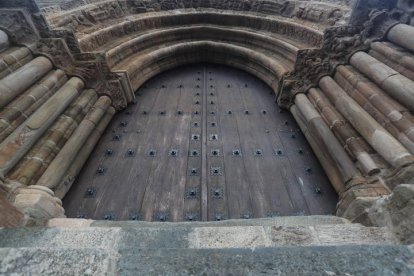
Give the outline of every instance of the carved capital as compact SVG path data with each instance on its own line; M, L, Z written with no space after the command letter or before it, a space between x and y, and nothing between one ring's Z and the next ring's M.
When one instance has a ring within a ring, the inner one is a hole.
M369 21L365 22L364 27L365 27L362 33L364 39L368 39L372 41L383 40L386 36L389 30L396 25L400 23L397 19L392 16L392 12L385 10L371 10L370 17Z
M285 75L280 82L279 91L277 100L280 107L288 108L293 104L296 94L301 93L306 93L307 90L317 85L317 83L321 77L328 75L331 73L332 68L330 64L329 56L320 49L307 49L303 50L298 50L294 71Z
M56 67L69 72L76 69L73 68L75 63L74 58L66 44L64 40L59 38L45 38L39 40L35 45L30 48L36 55L44 55L48 57L53 63Z

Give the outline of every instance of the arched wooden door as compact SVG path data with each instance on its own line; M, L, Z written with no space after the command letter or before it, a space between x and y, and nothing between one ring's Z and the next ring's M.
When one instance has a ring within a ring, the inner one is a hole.
M272 90L256 78L244 72L229 67L206 64L197 64L168 71L151 80L137 92L137 103L130 106L116 116L94 151L74 185L64 200L67 216L100 219L127 220L131 219L167 221L198 220L216 220L291 215L331 214L335 212L337 197L305 138L299 129L290 113L279 109L275 103Z

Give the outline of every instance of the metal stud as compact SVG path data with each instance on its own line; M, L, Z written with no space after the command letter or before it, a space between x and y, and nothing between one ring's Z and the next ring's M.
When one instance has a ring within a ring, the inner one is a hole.
M245 87L248 87L248 84L245 84Z
M211 101L210 104L213 105L214 105L214 101Z
M200 96L200 93L198 92L197 91L196 96Z
M124 121L120 123L121 127L126 127L128 123L129 122Z
M263 154L262 150L260 149L255 149L254 154L256 156L262 156Z
M194 122L193 125L193 127L199 127L199 123L198 122Z
M177 86L179 87L177 88L182 88L184 86L181 84Z
M212 78L208 79L211 81L214 79Z
M210 96L214 96L214 93L212 92L211 91Z
M242 213L240 217L242 219L251 219L252 217L252 216L251 212L244 212L246 213Z
M211 134L209 138L210 141L214 141L218 140L218 135L216 134Z
M230 110L226 113L229 115L233 114L232 113L232 111Z
M168 221L169 217L169 214L165 212L158 212L155 217L156 219L157 220L163 222Z
M295 134L291 134L290 138L291 137L293 139L297 138L296 137L296 135Z
M129 220L136 221L141 220L141 215L137 213L133 213L129 215Z
M105 151L105 155L108 156L112 156L113 154L113 150L111 149L106 149Z
M133 149L128 149L126 153L126 156L129 157L134 157L136 153L137 152Z
M250 113L248 112L250 111L246 110L243 112L247 115Z
M121 135L117 134L113 136L113 140L115 141L119 141L121 139Z
M185 216L185 220L188 221L198 221L199 219L199 214L195 213L187 213Z
M226 86L229 88L232 86L229 84Z
M195 115L199 115L201 113L199 111L195 111L194 113Z
M169 156L173 157L177 157L178 155L178 149L173 149L169 151Z
M147 115L149 113L147 111L143 111L142 113L143 115Z
M213 88L215 86L211 85L210 84L210 88Z
M199 150L193 149L194 150L190 150L189 155L191 157L196 157L200 156L200 154Z
M202 79L198 78L197 77L197 81L200 81Z
M216 127L217 123L216 125L216 122L211 122L210 125L212 127Z
M300 148L299 150L298 148L298 153L301 154L305 153L302 151L304 150Z
M288 121L284 121L284 125L286 126L290 124L289 123Z
M160 111L159 114L163 116L164 115L166 115L166 111Z
M320 195L321 193L322 195L322 191L320 187L316 187L315 189L315 193Z
M266 217L277 217L281 216L280 212L274 211L270 211L272 212L268 212L266 215Z
M195 199L199 198L200 194L199 188L197 187L190 187L186 189L185 195L186 199Z
M103 219L106 220L114 220L114 215L111 213L106 213L105 215L104 213Z
M195 141L199 141L200 139L200 135L196 134L195 134L191 136L191 139Z
M304 170L309 174L313 173L312 172L312 168L308 167Z
M210 111L210 115L215 115L215 111Z
M224 196L224 192L222 188L216 187L218 188L214 188L211 190L211 194L214 199L222 199Z
M98 175L102 175L106 172L106 168L101 166L99 166L96 172Z
M201 103L198 101L196 101L195 104L198 105Z
M232 155L235 156L241 156L241 150L240 149L236 149L232 151Z
M152 149L151 148L148 152L148 156L153 157L157 156L156 155L156 150Z
M276 149L275 152L275 154L281 156L279 155L283 155L283 151L280 149Z
M211 167L210 170L210 175L215 176L220 176L222 174L221 169L221 167Z
M215 221L220 221L225 220L225 218L224 214L220 213L216 213L214 216Z
M96 194L96 188L92 188L94 187L91 188L87 188L84 195L85 198L95 198Z
M266 110L262 110L262 114L264 115L268 113L267 112Z
M196 85L196 88L200 88L200 85Z
M216 157L219 156L220 156L220 150L218 149L215 149L211 150L211 155Z
M179 115L182 115L183 113L184 112L180 110L176 113Z
M188 175L191 176L196 176L200 173L199 172L197 168L190 168L188 172Z

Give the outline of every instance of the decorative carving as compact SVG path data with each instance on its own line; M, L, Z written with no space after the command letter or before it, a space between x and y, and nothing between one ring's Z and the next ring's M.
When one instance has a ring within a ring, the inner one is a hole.
M394 26L400 22L391 15L394 13L384 10L372 10L369 16L370 20L364 23L364 28L362 34L365 39L370 39L371 41L380 40L384 39L389 30Z
M335 67L340 64L344 64L347 63L349 58L354 52L368 49L368 45L365 45L361 35L361 28L354 26L347 25L345 26L335 27L331 27L326 29L324 35L324 40L322 48L324 52L329 55L330 62L333 67Z
M70 70L69 68L74 66L74 59L69 49L63 39L57 38L49 38L47 39L40 39L32 51L36 54L42 54L47 56L51 60L52 60L55 66L63 70Z
M360 50L364 50L369 47L363 43L362 37L360 34L361 28L353 26L328 27L324 34L322 49L313 49L299 50L296 59L294 71L285 75L280 82L278 97L278 103L281 107L288 108L292 105L296 94L301 93L305 93L310 88L315 87L321 77L332 74L336 66L347 63L350 56L355 52Z
M289 108L291 104L292 106L295 95L299 93L305 93L310 88L316 85L320 78L331 73L332 67L330 64L329 56L321 49L307 49L303 50L299 50L296 59L294 71L285 75L282 79L278 96L278 103L280 107Z
M369 0L371 1L363 0L356 0L353 6L353 8L350 20L350 25L355 26L363 26L364 23L369 20L369 16L371 11L374 9L382 10L384 9L391 10L392 8L396 6L397 0Z
M0 9L0 29L4 30L8 35L11 41L15 44L20 44L28 46L33 43L34 43L39 39L39 35L27 14L24 9Z

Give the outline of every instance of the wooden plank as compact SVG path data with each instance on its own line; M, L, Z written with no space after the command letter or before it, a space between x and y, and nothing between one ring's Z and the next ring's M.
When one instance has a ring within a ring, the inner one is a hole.
M72 188L64 200L67 216L74 217L84 214L89 218L125 220L129 219L160 220L159 215L165 214L170 221L192 220L215 220L217 215L222 215L221 219L281 215L330 214L335 212L337 197L321 167L317 161L304 137L300 132L292 116L287 112L279 113L271 90L260 81L247 73L223 66L207 64L198 64L183 67L163 73L151 80L138 91L138 102L115 116ZM85 191L91 187L96 189L96 197L85 198ZM197 193L194 198L186 197L191 189L195 189ZM172 149L178 149L177 157L167 156ZM98 167L107 169L103 175L96 174ZM221 168L217 175L211 174L211 168ZM108 148L114 150L112 155L104 154ZM200 156L191 156L191 150L196 150ZM133 156L127 156L128 148L134 151ZM117 134L121 136L119 142L112 138ZM257 149L263 150L261 155L254 154ZM233 150L240 150L240 155L233 155ZM195 175L191 175L191 168L197 168ZM149 155L150 148L155 150L153 157ZM215 188L219 190L219 195L214 195ZM213 154L213 149L218 151L217 156ZM216 139L212 139L212 135L217 135ZM192 139L195 134L198 138Z

